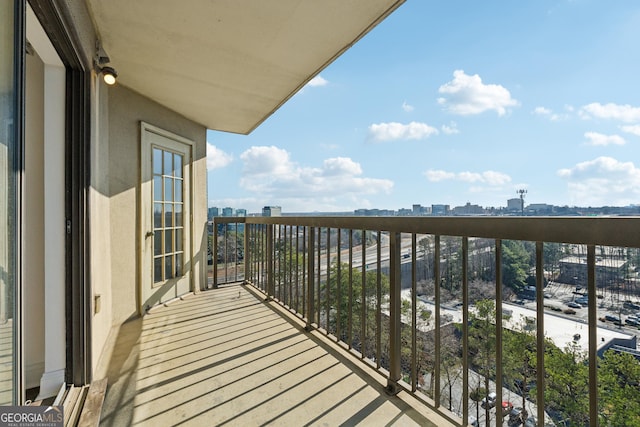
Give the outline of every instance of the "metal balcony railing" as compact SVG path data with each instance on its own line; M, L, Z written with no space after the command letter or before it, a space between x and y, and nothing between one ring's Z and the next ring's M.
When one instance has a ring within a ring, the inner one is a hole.
M512 425L531 417L538 425L617 425L616 417L640 417L638 408L621 415L616 402L601 398L613 388L610 369L605 367L605 348L634 355L640 312L640 218L632 217L286 217L218 218L210 227L210 286L240 281L253 285L305 321L309 330L318 329L387 378L387 391L392 394L405 389L453 421L465 426L475 420L481 425Z

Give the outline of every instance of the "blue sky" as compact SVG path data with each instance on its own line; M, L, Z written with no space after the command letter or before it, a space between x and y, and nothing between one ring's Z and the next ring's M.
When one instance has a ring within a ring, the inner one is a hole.
M350 211L360 208L398 209L431 204L502 206L521 189L527 189L526 203L584 206L640 204L640 3L636 0L498 0L483 2L448 0L410 0L331 65L249 136L208 131L208 206L243 208L258 213L264 205L282 205L283 212Z

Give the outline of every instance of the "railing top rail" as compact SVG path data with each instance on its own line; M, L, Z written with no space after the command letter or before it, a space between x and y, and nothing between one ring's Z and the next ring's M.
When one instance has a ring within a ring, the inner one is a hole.
M630 247L640 247L640 216L616 217L368 217L354 216L350 217L328 216L284 216L280 217L215 217L215 223L277 224L299 226L323 227L439 235L446 236L461 236L510 240L517 240Z

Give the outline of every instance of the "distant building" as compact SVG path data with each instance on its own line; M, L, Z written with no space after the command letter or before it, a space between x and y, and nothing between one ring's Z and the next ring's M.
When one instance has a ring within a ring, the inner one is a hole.
M214 217L219 216L219 209L216 207L209 207L208 210L207 216L209 221L212 221Z
M454 215L481 215L485 213L485 209L478 205L471 205L468 201L465 206L460 206L454 207L452 211Z
M437 204L433 204L431 207L431 215L434 216L445 216L450 214L450 207L449 205Z
M431 212L431 208L422 206L419 204L414 204L412 207L413 215L418 216L429 215Z
M222 209L222 216L225 217L230 217L234 216L234 212L233 208L229 207L226 207Z
M247 215L247 210L245 209L237 209L236 212L236 217L246 217Z
M395 216L395 212L393 210L375 209L356 209L358 210L354 210L354 215L357 216Z
M409 216L413 215L413 210L404 208L402 208L398 210L397 215L400 216Z
M521 211L523 201L519 198L513 198L507 200L507 210L510 211Z
M546 204L542 203L537 203L539 204L531 204L526 207L525 211L536 214L551 214L553 211L553 205Z
M595 265L596 269L596 286L601 287L624 284L626 275L627 260L623 258L614 258L608 256L604 257L597 257ZM586 256L568 256L559 261L560 274L558 278L559 282L586 286L587 282L587 261Z
M265 217L278 217L282 216L281 206L264 206L262 210L262 216Z

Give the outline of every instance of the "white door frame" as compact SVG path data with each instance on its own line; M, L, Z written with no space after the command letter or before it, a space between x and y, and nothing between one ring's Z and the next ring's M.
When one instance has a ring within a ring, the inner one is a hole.
M152 181L148 177L152 176L151 148L155 145L151 140L155 134L183 145L189 151L189 160L184 162L184 179L189 182L185 189L185 205L184 220L186 238L183 264L185 273L189 272L189 293L194 291L194 266L193 211L194 202L193 191L193 157L195 143L186 138L145 122L141 121L140 172L140 194L138 210L139 214L138 223L138 252L139 256L138 301L139 314L144 315L148 309L145 288L147 283L153 283L153 265L151 261L153 249L147 235L152 224L151 214L153 210L153 203L151 199L152 189Z

